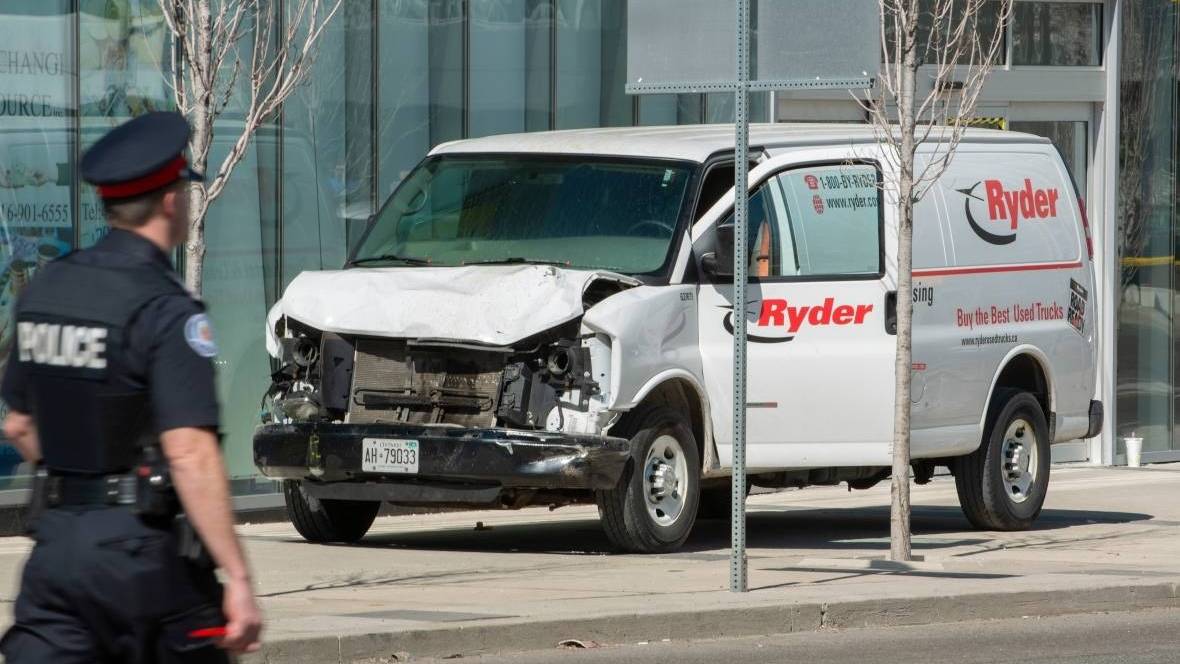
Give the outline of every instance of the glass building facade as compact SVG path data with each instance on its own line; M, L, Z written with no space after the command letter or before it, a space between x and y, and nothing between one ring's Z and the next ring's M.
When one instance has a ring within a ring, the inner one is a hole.
M286 103L279 118L261 129L208 218L204 295L219 338L218 376L228 462L239 492L269 489L251 464L251 437L271 367L264 348L263 318L286 284L303 270L340 267L366 219L433 145L456 139L503 133L601 126L680 124L732 121L732 95L625 96L626 0L346 0L323 38L310 77ZM1004 116L1003 127L1049 136L1058 145L1082 192L1095 187L1102 164L1118 167L1117 246L1104 249L1121 268L1121 286L1110 307L1117 315L1117 366L1107 377L1117 385L1117 404L1108 407L1119 436L1132 430L1145 435L1148 450L1180 450L1175 423L1176 355L1172 316L1176 280L1177 39L1177 4L1168 0L1018 1L994 89L987 92L979 115ZM69 250L93 244L104 232L101 204L76 174L80 154L109 128L135 115L173 105L166 81L173 50L156 0L6 0L0 8L0 358L12 347L12 303L40 265ZM758 94L751 100L755 120L864 120L848 96ZM1121 122L1118 155L1099 154L1095 122L1104 110L1100 92L1077 94L1079 79L1098 89L1108 76L1118 76ZM217 127L211 164L217 164L240 132L239 112L232 101ZM19 489L24 474L12 447L0 446L0 485ZM1123 44L1117 62L1110 61L1109 44Z
M1115 432L1120 440L1133 434L1143 437L1144 460L1172 460L1180 458L1180 351L1180 328L1176 316L1180 299L1180 206L1180 182L1177 177L1180 142L1180 4L1173 2L1128 2L1124 8L1119 78L1120 122L1118 161L1118 209L1117 248L1119 263L1118 280Z

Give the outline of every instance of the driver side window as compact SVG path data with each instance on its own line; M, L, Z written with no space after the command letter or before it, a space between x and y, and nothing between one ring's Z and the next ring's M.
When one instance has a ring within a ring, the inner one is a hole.
M843 276L878 276L883 270L880 178L876 167L864 164L843 164L827 166L812 166L788 170L773 176L750 195L747 239L749 254L749 275L753 278ZM734 223L732 213L724 223Z

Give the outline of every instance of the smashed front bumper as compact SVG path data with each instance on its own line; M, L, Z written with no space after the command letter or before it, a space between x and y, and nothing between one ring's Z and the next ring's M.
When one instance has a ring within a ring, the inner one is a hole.
M512 488L539 489L608 489L616 487L629 457L629 442L621 438L498 429L479 429L424 425L300 423L261 425L254 434L254 460L260 471L269 478L311 480L308 484L351 483L352 487L341 484L316 492L320 497L361 498L359 485L389 483L425 485L480 485L489 489ZM412 439L418 441L420 451L417 474L373 473L361 470L364 438ZM388 490L377 490L373 493L388 494Z

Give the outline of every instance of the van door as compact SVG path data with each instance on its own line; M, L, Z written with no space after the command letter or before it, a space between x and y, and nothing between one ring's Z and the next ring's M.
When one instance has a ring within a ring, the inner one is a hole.
M798 156L772 158L753 171L749 214L748 364L747 464L752 468L818 467L848 465L889 465L893 417L895 337L890 327L893 280L886 277L884 214L879 166L871 161L851 162L844 157L801 163ZM711 277L704 271L699 296L699 335L718 451L723 466L732 462L732 343L734 307L732 279ZM731 194L704 216L693 231L696 256L715 249L717 225L733 224Z

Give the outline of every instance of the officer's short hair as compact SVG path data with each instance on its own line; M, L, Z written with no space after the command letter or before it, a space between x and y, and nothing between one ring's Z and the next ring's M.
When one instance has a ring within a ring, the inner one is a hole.
M153 217L167 192L182 190L183 186L168 186L139 196L117 199L103 199L104 210L108 223L114 226L125 228L136 228L142 226Z

